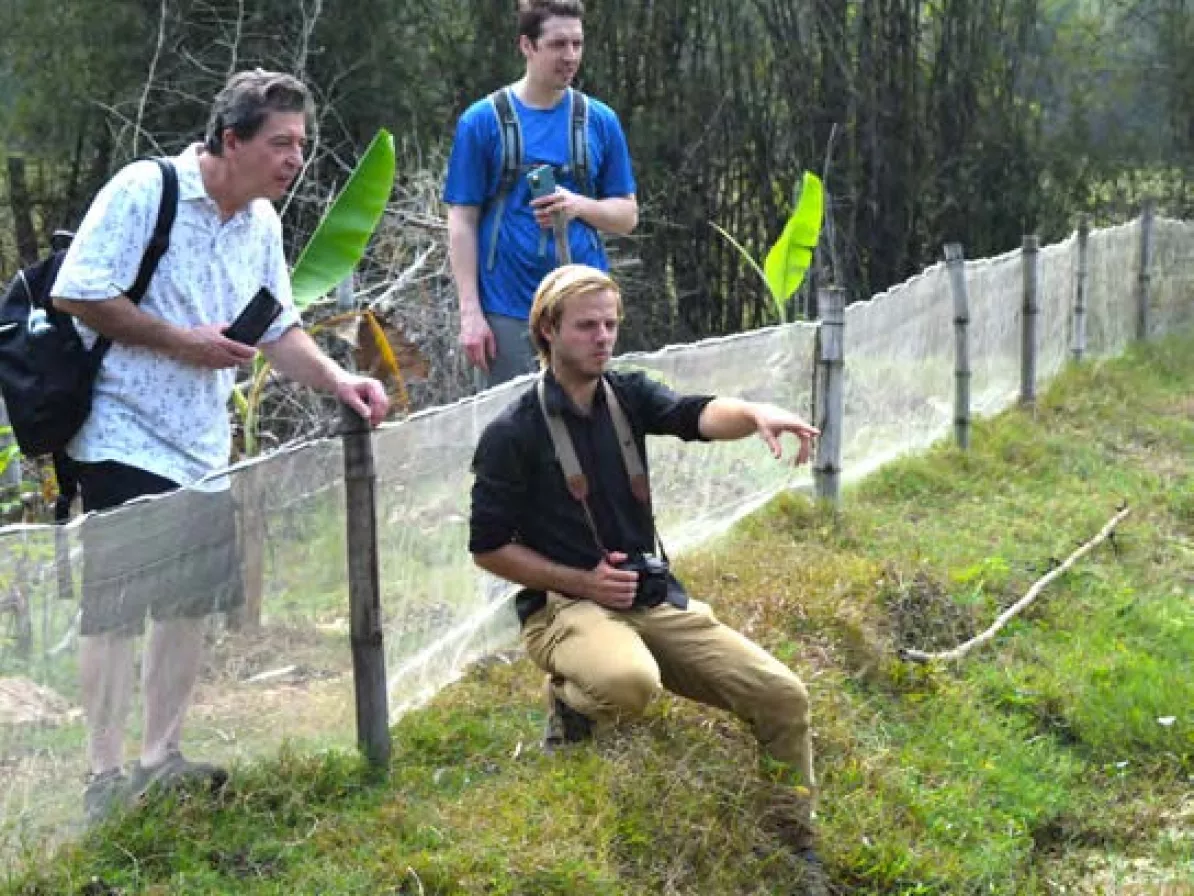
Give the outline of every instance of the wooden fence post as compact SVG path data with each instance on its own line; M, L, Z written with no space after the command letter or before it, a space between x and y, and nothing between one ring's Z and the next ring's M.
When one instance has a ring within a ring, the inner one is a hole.
M1036 399L1037 339L1039 308L1039 238L1035 235L1026 235L1023 239L1022 258L1023 278L1022 333L1021 358L1021 380L1020 405L1033 405Z
M1080 219L1078 229L1077 249L1078 253L1076 277L1076 285L1073 318L1072 351L1074 360L1079 362L1083 360L1086 349L1087 284L1089 259L1088 252L1090 226L1088 217L1084 214Z
M1150 308L1151 294L1151 271L1153 251L1153 237L1155 213L1155 199L1145 199L1141 215L1141 234L1137 294L1137 340L1144 341L1149 338L1151 312Z
M347 545L350 607L350 627L356 703L358 746L371 764L382 769L388 767L391 751L388 715L388 694L380 600L375 491L376 478L371 431L367 422L345 404L342 408L342 419L347 515Z
M817 299L818 309L821 315L818 333L817 360L820 388L817 400L817 411L815 424L820 431L814 469L815 490L816 496L837 505L840 498L840 478L842 455L842 432L844 412L844 340L845 290L839 287L828 287L820 290Z
M963 248L960 243L949 243L944 248L953 301L956 344L954 426L957 445L963 452L970 449L971 415L970 399L971 373L969 342L969 324L968 295Z

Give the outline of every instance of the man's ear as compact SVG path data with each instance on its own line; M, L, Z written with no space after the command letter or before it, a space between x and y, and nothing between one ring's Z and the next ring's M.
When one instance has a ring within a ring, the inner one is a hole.
M550 347L552 343L552 337L553 329L545 315L539 322L537 334L544 344Z
M529 58L536 49L533 41L526 35L519 35L519 49L524 57Z

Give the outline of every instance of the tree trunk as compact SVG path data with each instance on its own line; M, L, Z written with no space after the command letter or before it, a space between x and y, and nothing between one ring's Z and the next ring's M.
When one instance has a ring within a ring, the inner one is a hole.
M15 154L8 156L7 165L10 204L14 223L14 228L18 254L21 266L32 265L40 254L36 231L34 227L32 209L26 178L24 157Z

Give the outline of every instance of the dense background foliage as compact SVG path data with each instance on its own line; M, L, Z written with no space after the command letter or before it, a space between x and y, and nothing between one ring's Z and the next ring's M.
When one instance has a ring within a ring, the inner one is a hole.
M626 125L638 176L644 219L636 235L618 246L640 315L630 343L655 344L760 325L772 314L758 278L710 224L718 223L759 256L780 231L802 169L825 172L833 203L831 242L821 254L822 278L834 277L860 299L901 280L937 258L943 241L961 240L972 257L1007 250L1029 231L1051 240L1069 232L1081 211L1103 220L1127 217L1144 194L1157 196L1164 211L1178 215L1194 211L1194 5L1188 0L841 0L590 0L582 87L613 105ZM512 0L352 0L6 0L0 31L0 147L9 154L6 207L0 220L0 262L9 270L54 228L75 223L95 189L115 167L135 155L179 148L201 132L209 100L231 70L256 64L296 72L313 84L320 102L319 139L310 169L286 212L294 246L305 238L330 194L379 125L400 135L399 182L439 174L455 117L473 99L520 74Z

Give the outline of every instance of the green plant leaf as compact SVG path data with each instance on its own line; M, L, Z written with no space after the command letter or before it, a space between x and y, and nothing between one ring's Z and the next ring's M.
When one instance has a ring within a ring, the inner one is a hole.
M710 222L715 231L725 238L738 252L747 263L758 273L760 277L770 290L771 285L762 269L750 254L745 247L740 244L731 234L719 225L713 222Z
M11 464L19 458L20 454L19 448L15 444L11 444L0 449L0 473L5 472Z
M782 320L784 304L799 287L803 281L819 239L824 210L823 186L819 178L810 172L805 172L796 206L780 237L767 254L764 265L765 275Z
M357 165L345 186L321 220L315 232L304 248L291 273L291 281L296 307L303 309L324 296L351 274L362 256L389 199L395 174L395 152L393 136L383 128L376 135Z

